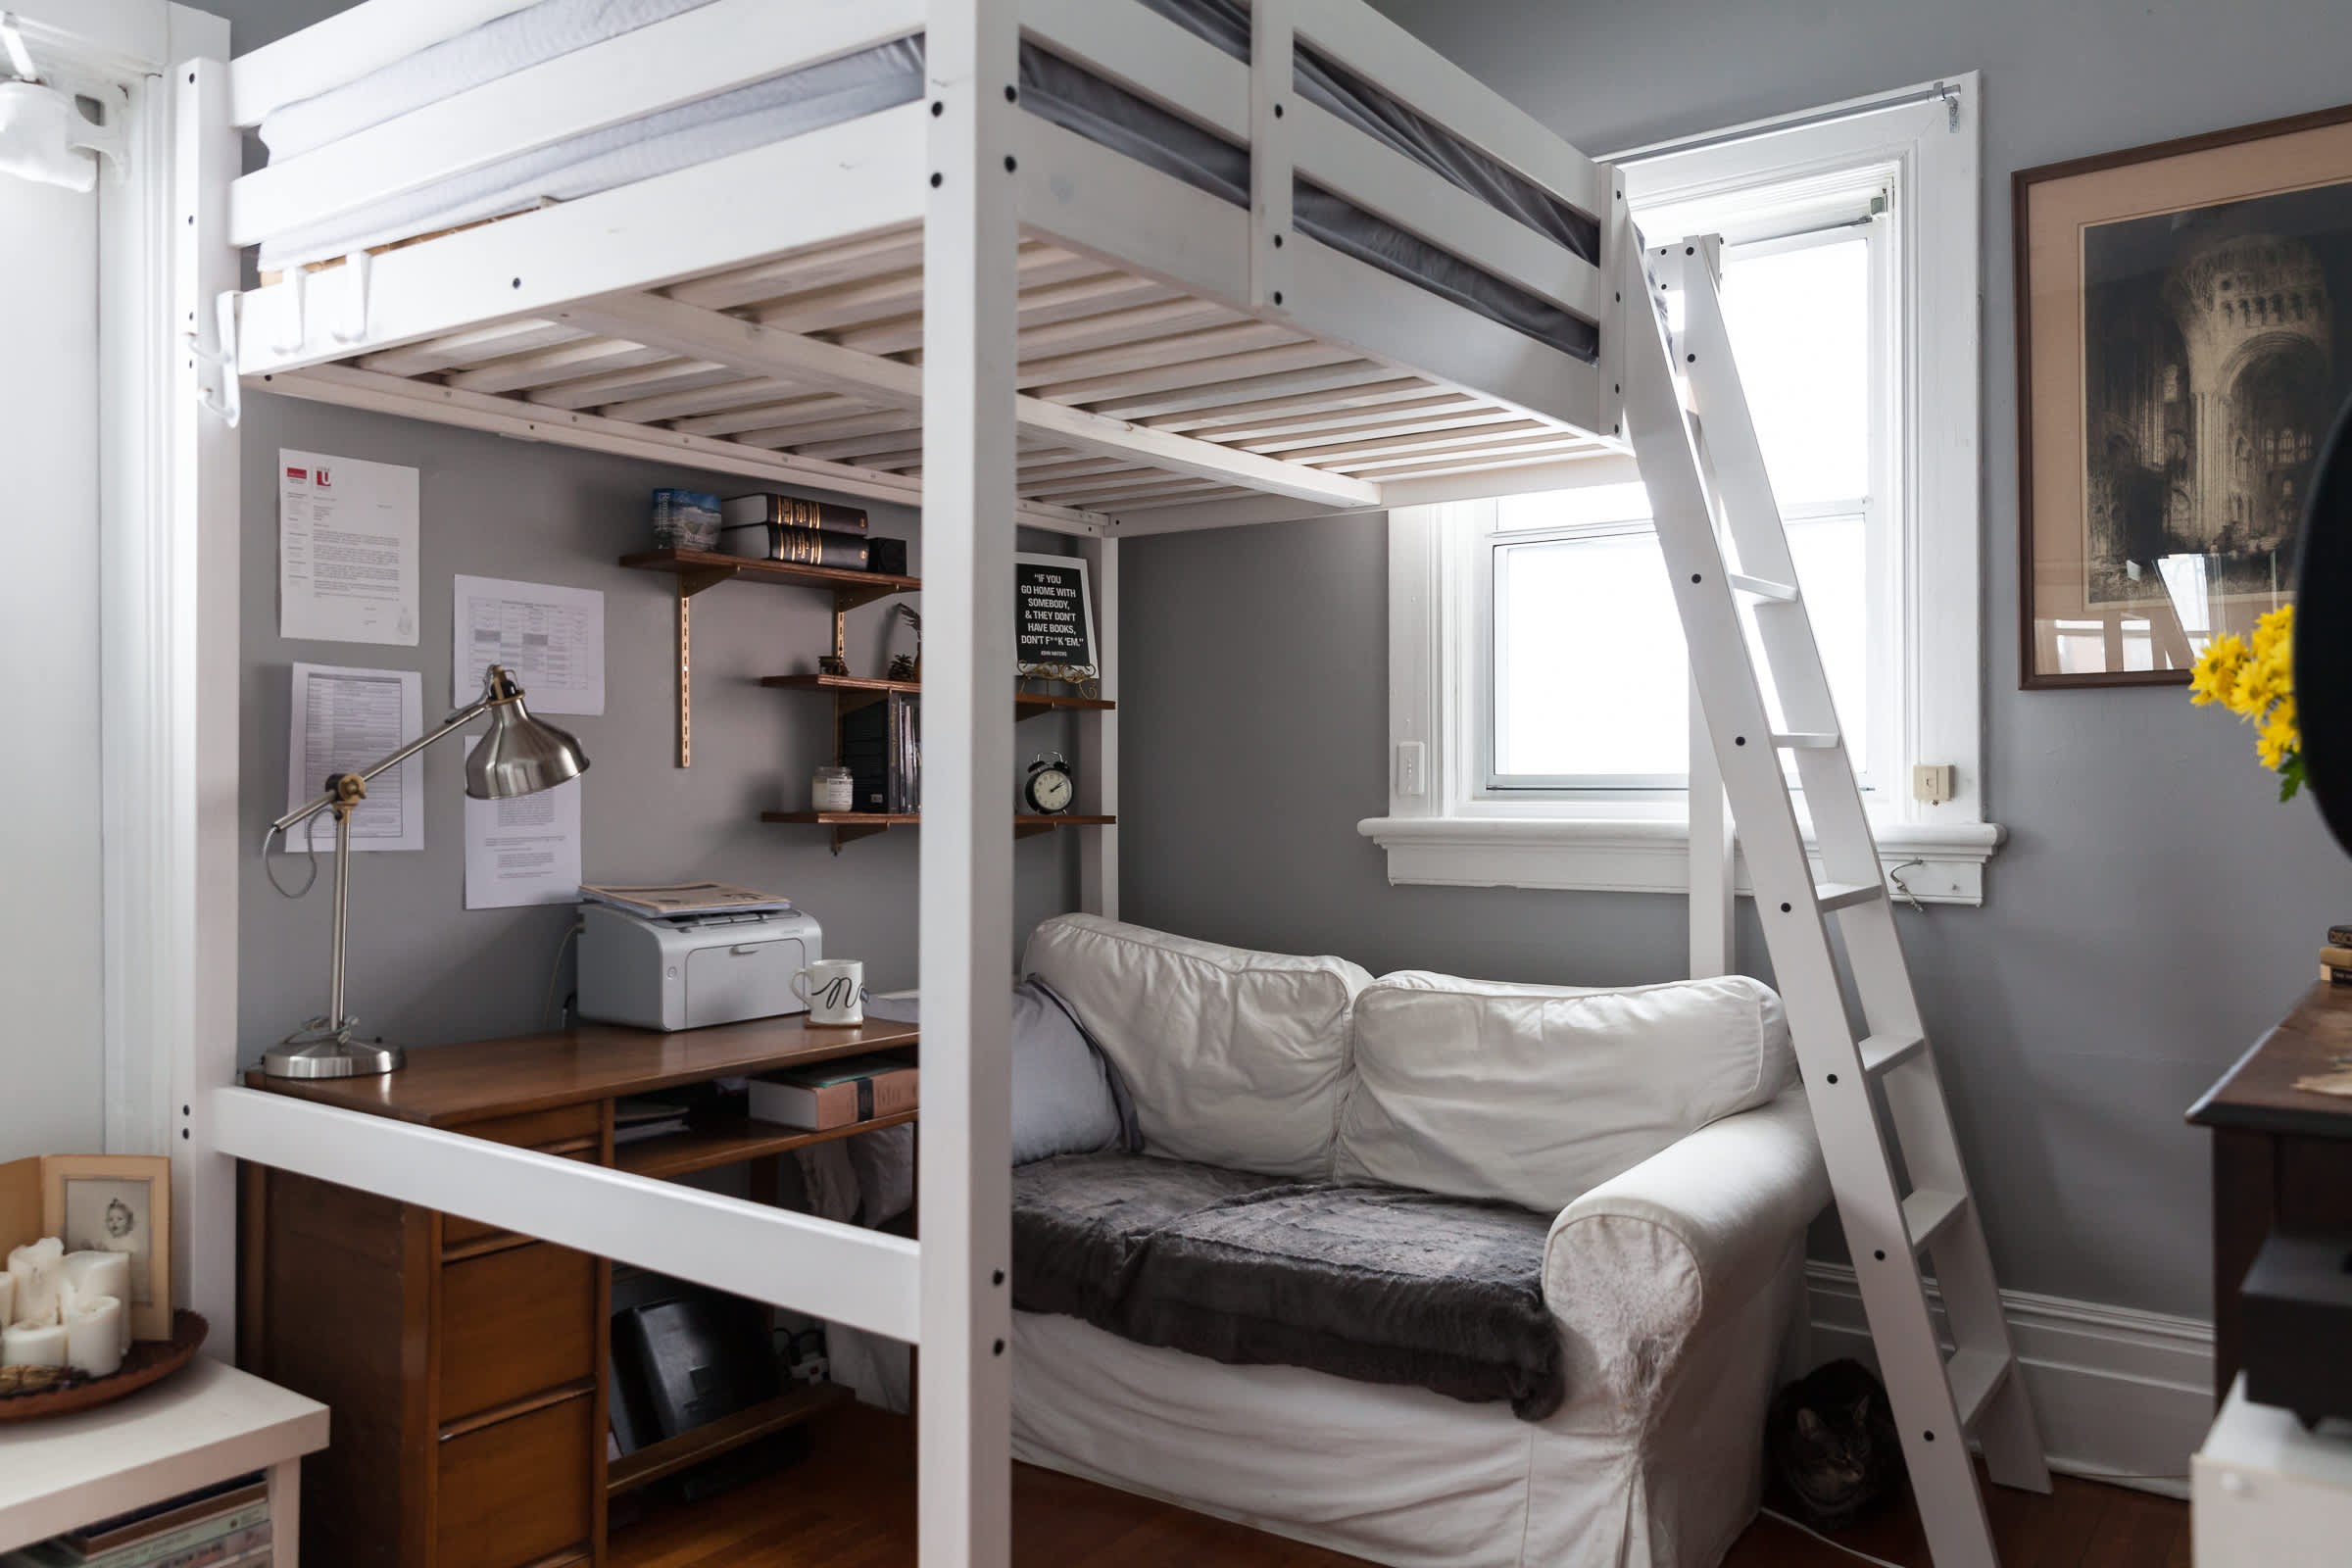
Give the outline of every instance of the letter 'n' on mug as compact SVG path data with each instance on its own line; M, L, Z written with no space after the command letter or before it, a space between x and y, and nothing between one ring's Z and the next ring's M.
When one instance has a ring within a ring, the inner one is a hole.
M808 1023L816 1026L855 1026L862 1024L862 961L847 959L820 959L795 974L791 983L794 995L808 1006Z

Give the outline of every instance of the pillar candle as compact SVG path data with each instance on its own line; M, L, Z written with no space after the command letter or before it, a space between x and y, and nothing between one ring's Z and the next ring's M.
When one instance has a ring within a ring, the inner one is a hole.
M62 1281L63 1244L53 1236L10 1250L7 1268L15 1283L12 1322L35 1326L55 1324L59 1321L59 1287Z
M43 1324L17 1324L0 1331L0 1365L21 1365L61 1367L67 1365L68 1342L67 1330L61 1322Z
M80 1297L113 1297L124 1305L120 1316L122 1348L126 1353L130 1344L129 1282L129 1255L125 1253L93 1250L66 1253L62 1260L63 1279Z
M123 1320L126 1316L121 1299L111 1295L87 1295L68 1285L63 1324L67 1364L93 1377L109 1376L120 1368L122 1357Z

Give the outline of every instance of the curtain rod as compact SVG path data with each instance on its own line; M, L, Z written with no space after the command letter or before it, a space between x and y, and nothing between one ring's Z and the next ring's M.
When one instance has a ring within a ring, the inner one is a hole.
M1712 149L1939 101L1947 105L1947 128L1955 132L1959 127L1962 89L1949 81L1937 80L1930 86L1888 96L1860 100L1787 119L1752 122L1726 130L1645 145L1596 160L1605 164L1641 163L1656 158Z

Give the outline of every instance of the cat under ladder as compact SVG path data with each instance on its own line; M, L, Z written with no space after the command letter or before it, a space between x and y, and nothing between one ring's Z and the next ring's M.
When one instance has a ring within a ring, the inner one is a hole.
M1937 1568L1995 1568L1998 1559L1968 1442L1975 1437L1993 1482L2047 1493L2050 1473L2003 1315L1980 1217L1913 991L1880 859L1733 356L1719 297L1720 245L1712 238L1661 246L1620 245L1626 430L1651 500L1704 720L1692 732L1710 747L1737 828L1927 1539ZM1823 879L1812 871L1783 756L1792 757L1818 842ZM1863 1029L1854 1028L1832 952L1831 922L1842 937ZM1947 1357L1932 1317L1922 1259L1931 1260L1954 1347ZM1693 759L1693 834L1703 811L1704 770ZM1752 607L1762 670L1740 624L1740 604ZM1684 330L1671 333L1665 302L1682 296ZM1764 679L1778 695L1784 729L1770 723Z

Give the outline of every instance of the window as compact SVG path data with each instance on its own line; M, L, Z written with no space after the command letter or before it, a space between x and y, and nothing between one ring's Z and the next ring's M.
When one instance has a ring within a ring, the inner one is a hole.
M1977 150L1973 76L1620 157L1645 239L1722 235L1722 294L1740 367L1845 735L1884 849L1923 899L1980 903L1983 865L2000 832L1983 821L1979 790ZM1392 881L1681 891L1686 885L1690 715L1688 664L1643 489L1631 459L1601 459L1571 472L1579 486L1392 514L1392 771L1390 815L1361 824L1388 851ZM1956 797L1934 806L1911 799L1913 763L1952 763Z
M1687 658L1641 483L1505 498L1488 508L1463 507L1475 569L1492 578L1473 591L1490 615L1483 643L1486 787L1494 792L1685 789L1689 732ZM1819 230L1727 250L1722 276L1727 317L1851 754L1871 789L1890 753L1891 696L1871 697L1872 675L1892 644L1897 608L1884 588L1886 508L1872 508L1873 471L1887 468L1891 420L1881 415L1878 252L1884 232L1865 205L1854 217ZM1560 683L1557 670L1609 664L1612 678L1589 684Z

